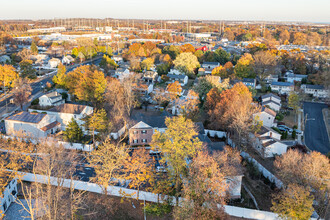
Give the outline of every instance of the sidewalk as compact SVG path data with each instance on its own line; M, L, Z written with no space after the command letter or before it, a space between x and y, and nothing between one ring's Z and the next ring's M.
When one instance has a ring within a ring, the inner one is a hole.
M323 117L325 124L329 140L330 140L330 112L329 108L324 108L323 110L322 108Z

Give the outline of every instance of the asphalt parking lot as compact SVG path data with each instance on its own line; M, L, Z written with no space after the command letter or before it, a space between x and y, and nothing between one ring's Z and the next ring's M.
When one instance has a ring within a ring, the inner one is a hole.
M325 123L323 118L322 109L324 108L328 108L326 104L308 102L304 102L303 111L304 111L305 121L305 126L304 137L305 143L310 150L318 151L319 152L323 154L326 154L330 152L330 147L329 138L326 129Z

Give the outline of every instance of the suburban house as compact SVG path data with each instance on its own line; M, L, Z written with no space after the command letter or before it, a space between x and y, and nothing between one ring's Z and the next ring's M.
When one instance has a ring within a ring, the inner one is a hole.
M306 79L307 79L307 75L298 74L288 73L286 75L287 82L294 83L295 81L299 82L303 81L301 80L305 78Z
M118 64L122 62L123 62L123 60L122 56L116 56L116 55L111 58Z
M58 121L61 125L61 130L65 130L67 125L69 124L73 117L82 128L84 130L83 124L84 124L83 118L93 113L93 107L92 107L85 105L75 104L65 103L60 105L59 105L52 108L48 110L39 110L29 109L29 111L33 111L44 112L48 115L51 116L55 116L57 122Z
M62 59L62 64L68 65L75 62L75 59L70 55L66 55L68 56L64 56Z
M177 75L184 75L186 74L176 69L170 69L170 72L169 70L168 74Z
M195 100L200 98L197 95L197 97L192 95L192 90L185 90L182 96L178 99L174 100L170 103L168 107L170 107L170 111L172 115L181 115L183 113L185 104L191 100Z
M286 82L272 82L270 86L272 91L278 92L280 94L284 94L288 95L291 91L294 91L294 83Z
M120 79L118 80L122 80L130 76L131 74L130 70L127 68L118 68L115 72L115 76L113 77Z
M274 127L278 124L274 123L276 115L276 112L264 106L262 106L260 112L253 114L254 118L256 118L256 116L258 116L258 120L263 122L263 126L270 127Z
M46 137L50 134L54 134L60 130L60 126L61 124L57 121L55 116L45 114L41 113L29 112L20 112L6 118L5 121L6 134L10 136L10 135L14 136L21 133L28 136L35 138L39 138Z
M39 96L39 105L43 107L50 106L56 106L65 103L65 100L63 99L61 94L56 91L49 93L41 96L40 98Z
M2 216L7 210L11 204L11 203L16 201L18 189L17 188L17 178L13 178L8 174L6 177L4 174L4 176L0 178L7 178L4 180L0 180L7 184L2 190L2 192L0 192L0 208L1 206L0 213L1 213L0 216Z
M1 56L0 57L0 63L3 64L10 63L11 62L11 58L9 56L5 55Z
M243 78L242 83L248 87L255 88L256 86L256 79L250 78Z
M167 81L168 84L177 81L179 82L181 86L185 86L188 82L188 76L186 75L179 75L171 74L167 74L168 78L169 76L169 81Z
M321 85L309 85L305 84L301 86L301 89L307 94L313 95L314 97L321 98L325 98L329 97L330 90L328 90Z
M145 145L149 144L152 141L153 129L151 126L141 121L129 129L129 142L130 146Z
M140 82L133 83L133 91L137 92L143 95L147 95L153 91L153 85L154 84L150 83L149 84L143 81L138 81Z
M279 96L275 95L272 93L268 93L268 94L261 96L261 102L262 106L270 106L268 107L276 111L279 111L281 107L281 98Z
M56 68L61 62L61 60L57 58L53 58L48 61L48 65L52 68Z
M145 82L150 83L155 83L158 79L158 73L155 71L146 71L143 73L143 77L142 78Z
M166 117L170 117L170 116L165 110L161 115L155 116L148 116L142 113L132 114L131 119L131 123L133 126L129 128L129 144L132 146L145 145L149 145L151 141L152 136L156 130L160 132L164 132L166 129L165 121Z
M288 147L285 143L280 142L281 134L280 134L274 130L268 127L262 126L260 130L255 134L250 133L250 137L252 141L252 145L261 155L262 156L266 158L269 157L273 157L276 155L281 155L285 153L286 153Z
M204 69L204 73L207 74L211 74L213 69L220 66L220 63L216 62L205 62L200 66Z

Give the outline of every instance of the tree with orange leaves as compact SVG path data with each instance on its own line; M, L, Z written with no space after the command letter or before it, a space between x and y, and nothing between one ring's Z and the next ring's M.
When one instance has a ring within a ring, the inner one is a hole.
M179 82L178 81L174 81L176 82L170 83L167 87L167 92L169 95L170 100L174 100L176 98L181 94L182 90L182 88Z
M252 101L252 94L246 86L242 83L237 83L230 89L223 91L220 95L220 99L217 103L214 109L209 109L208 113L209 117L210 127L216 130L226 130L232 133L236 139L238 145L240 145L243 137L245 137L248 133L248 131L252 122L252 114L256 111L255 106L251 105Z
M225 176L220 170L217 163L214 158L205 151L199 151L196 157L192 161L189 166L187 177L183 179L183 199L180 206L175 207L174 214L175 219L223 219L225 215L223 208L225 201L226 191L228 186L225 182Z
M125 178L125 179L130 180L129 187L132 188L136 188L137 190L137 199L139 196L139 192L141 185L146 184L147 184L152 177L153 170L153 166L151 158L149 154L149 150L147 150L143 148L138 148L140 149L135 149L132 154L132 156L126 158L126 161L124 162Z

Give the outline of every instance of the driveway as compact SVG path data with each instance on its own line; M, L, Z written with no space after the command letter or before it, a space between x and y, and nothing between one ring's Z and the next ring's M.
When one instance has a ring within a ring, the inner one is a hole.
M308 102L304 102L303 111L304 109L304 119L306 124L305 126L304 137L305 143L310 150L317 151L323 154L327 154L330 150L330 146L329 139L323 117L322 110L323 108L327 108L326 104Z

